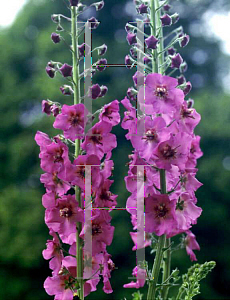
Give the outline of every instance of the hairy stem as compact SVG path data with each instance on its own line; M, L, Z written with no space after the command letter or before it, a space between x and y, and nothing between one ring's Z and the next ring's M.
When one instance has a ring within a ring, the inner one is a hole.
M80 83L79 64L78 49L77 26L76 8L74 5L71 9L71 22L72 44L72 50L73 72L73 79L74 85L73 83L74 95L74 103L75 105L79 103L81 98L80 91ZM76 227L77 230L76 235L76 247L77 269L77 278L79 282L80 287L78 291L78 297L82 300L84 299L84 293L83 270L83 249L82 241L79 236L82 229L82 225L81 222L77 222ZM75 190L76 199L78 202L80 207L82 208L81 195L80 189L76 185ZM80 139L75 139L75 158L80 154Z

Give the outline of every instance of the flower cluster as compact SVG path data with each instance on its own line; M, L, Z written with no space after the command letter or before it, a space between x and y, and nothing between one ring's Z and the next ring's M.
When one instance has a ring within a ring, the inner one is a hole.
M41 180L47 192L42 196L42 203L45 208L45 222L53 239L47 241L47 247L43 252L43 257L48 260L52 275L45 280L44 286L47 293L55 296L55 299L62 299L71 300L76 298L81 299L95 290L102 276L103 280L103 289L105 293L111 293L110 275L115 266L105 248L112 243L114 228L111 224L110 212L115 208L117 196L109 190L113 182L110 178L112 175L113 163L111 159L112 151L117 145L116 136L111 133L112 128L120 122L119 107L119 102L115 100L104 106L93 114L87 110L86 106L80 101L84 98L77 94L80 81L85 76L80 76L79 70L73 60L73 66L50 61L45 69L51 79L58 73L72 83L72 87L66 84L60 88L63 95L74 95L74 105L68 105L46 100L42 100L42 111L48 115L53 115L55 119L52 127L62 132L51 139L46 133L38 131L35 137L36 142L40 147L41 168L45 173L41 175ZM107 87L94 84L89 89L87 96L94 100L100 97L104 97L107 91ZM70 1L70 7L73 26L76 26L76 11L83 12L88 8L77 1ZM79 61L92 50L84 43L77 47L74 58ZM103 71L107 63L106 59L99 59L89 71L93 74L96 70ZM55 44L61 42L64 38L60 34L52 33L51 38ZM58 24L57 30L60 31L62 15L52 15L53 22ZM105 44L95 49L100 57L106 53L107 47ZM95 29L100 23L93 17L86 22L91 23L91 29ZM90 5L99 10L103 8L105 2L101 1ZM76 36L72 35L72 43L76 46ZM91 125L98 113L98 121Z

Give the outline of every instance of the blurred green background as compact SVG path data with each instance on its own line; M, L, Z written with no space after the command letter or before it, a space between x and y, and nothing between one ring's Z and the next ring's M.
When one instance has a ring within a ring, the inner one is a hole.
M48 267L48 262L43 259L41 253L49 236L44 221L44 209L41 204L41 199L44 189L38 180L41 173L38 156L39 150L34 140L35 131L40 130L52 135L57 133L52 127L53 117L48 117L41 113L41 100L49 98L54 101L71 104L71 97L63 97L58 88L65 82L60 77L50 80L44 70L47 62L51 60L71 63L71 56L64 44L54 45L50 39L51 32L55 31L55 25L49 17L54 13L70 14L61 0L31 0L24 7L11 27L0 30L0 131L1 135L0 146L0 269L0 300L39 300L52 299L43 290L43 282L51 273ZM230 244L230 220L229 216L230 188L230 96L225 92L225 87L229 88L228 76L230 58L221 51L219 40L214 38L210 28L202 22L204 14L226 11L230 11L229 1L189 0L185 1L173 1L174 9L182 15L178 24L184 26L184 31L192 36L190 44L181 52L189 66L186 76L192 83L194 88L189 96L195 100L195 107L202 116L202 120L195 132L202 136L201 145L204 155L198 162L198 179L205 185L197 191L198 203L203 209L203 213L193 230L201 247L201 251L197 253L198 262L202 263L208 260L215 260L217 264L215 269L202 284L202 294L195 299L230 299ZM122 0L105 0L105 8L96 15L94 10L89 12L89 18L92 12L102 23L93 34L93 47L104 43L108 45L107 59L109 64L123 64L125 55L130 51L125 39L124 25L133 19L134 7L132 1ZM124 211L114 211L112 223L116 228L113 243L108 249L118 269L113 272L111 281L115 292L109 296L103 293L100 284L97 292L90 295L87 299L130 299L134 290L122 289L123 284L128 282L135 263L135 253L131 249L133 245L128 232L132 230L129 214ZM115 99L122 100L128 87L132 85L132 76L135 70L128 70L124 67L111 67L97 76L92 81L109 86L109 91L105 99L96 99L94 107L98 108L104 103ZM125 140L126 131L117 126L114 130L118 138L118 147L112 152L115 163L113 192L118 194L118 206L124 207L128 196L123 179L127 172L128 155L132 150L129 142ZM183 274L191 262L183 249L173 255L173 267L178 266Z

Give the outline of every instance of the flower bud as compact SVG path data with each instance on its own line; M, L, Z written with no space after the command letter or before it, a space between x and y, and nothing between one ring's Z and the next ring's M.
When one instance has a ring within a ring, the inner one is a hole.
M137 99L137 91L133 88L128 88L127 93L127 97L132 101L136 101Z
M183 47L187 46L188 42L189 44L190 36L188 35L184 35L180 41L179 42L180 46Z
M104 1L100 1L100 2L93 3L94 7L95 5L96 11L97 11L101 10L104 6Z
M132 78L133 78L133 79L135 86L139 86L144 85L144 76L145 78L144 74L139 71L137 71Z
M47 65L52 68L55 68L55 65L53 61L49 61Z
M90 47L86 44L84 43L78 46L79 57L84 57L85 55L89 55L90 51Z
M174 55L176 52L176 50L172 47L167 50L169 55Z
M70 0L70 5L73 6L78 6L79 2L79 0Z
M188 67L186 62L183 62L180 66L180 72L183 73L187 71Z
M143 3L138 7L138 10L141 15L142 14L148 13L148 6Z
M104 97L106 94L108 90L109 89L105 86L103 85L100 87L101 91L99 95L99 97Z
M47 66L45 70L46 70L47 75L51 78L54 78L55 74L55 69L51 68L52 67Z
M128 32L130 33L127 34L127 38L126 38L130 46L131 45L138 43L137 42L136 34Z
M102 56L103 55L107 52L107 46L108 45L104 44L100 46L99 46L97 50L98 50L98 55Z
M177 76L178 84L179 85L183 85L181 84L185 83L185 81L186 81L184 76L182 75L178 77Z
M97 61L96 66L97 70L100 71L100 72L105 70L106 69L107 61L106 59L101 59Z
M81 13L84 12L84 11L86 7L86 5L84 5L80 3L79 3L77 7L77 13Z
M60 15L56 14L52 14L54 15L51 15L51 20L55 23L59 24L60 22Z
M91 18L87 20L87 21L91 23L91 29L95 29L99 26L99 22L98 21L95 17L91 17Z
M145 56L144 59L143 59L145 64L147 64L151 62L151 58L149 56Z
M127 68L130 69L132 64L132 61L130 55L126 55L125 58L125 63Z
M72 66L69 65L65 63L65 65L64 63L60 69L59 69L63 76L63 77L67 77L72 76Z
M190 98L187 100L187 105L188 109L192 108L194 105L194 100Z
M131 56L135 59L137 59L137 50L133 48L131 48L130 51Z
M186 84L186 86L183 91L185 96L191 91L192 87L192 85L190 81L189 80Z
M60 35L56 33L52 33L51 36L52 41L56 44L57 43L59 43L61 39L60 40Z
M146 44L148 49L156 49L157 47L158 39L156 39L152 34L151 36L146 39L145 38L145 42Z
M63 95L72 95L74 93L72 88L70 87L72 86L64 85L60 87L60 89Z
M171 26L172 24L172 18L167 14L163 15L160 19L161 19L162 26Z
M179 53L177 54L171 58L171 68L175 68L179 69L181 64L182 64L183 60L180 54Z
M93 99L97 99L99 96L101 92L101 89L99 85L97 84L93 84L95 85L92 85L89 89L88 95Z
M52 106L47 100L43 100L42 103L42 112L47 114L48 115L52 114L51 113L51 106Z
M54 117L55 117L59 114L60 110L58 106L54 104L53 106L52 104L51 110Z
M175 14L171 15L172 20L172 24L176 24L179 20L179 14L177 13L173 13Z
M164 11L169 11L171 7L169 4L167 4L163 6Z

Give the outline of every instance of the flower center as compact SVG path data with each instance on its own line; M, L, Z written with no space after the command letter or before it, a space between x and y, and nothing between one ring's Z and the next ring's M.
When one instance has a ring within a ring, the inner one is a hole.
M74 115L76 114L72 114L69 118L69 122L70 122L72 126L75 126L79 124L80 122L80 115L78 114Z
M101 144L102 146L101 139L102 141L102 136L100 132L99 131L95 131L90 138L93 142L93 143L97 144Z
M85 177L85 166L78 166L77 168L77 172L76 172L78 177L82 178L83 180Z
M63 149L58 149L55 154L54 157L54 163L59 162L63 162L62 153L63 155Z
M183 119L184 118L190 118L195 119L194 116L190 115L193 113L193 109L188 109L184 107L183 106L180 113Z
M168 93L166 87L162 86L158 86L157 88L156 86L155 92L154 90L156 96L161 99L165 99L168 95Z
M98 224L93 224L92 227L92 235L94 236L99 234L102 233L102 230L100 225Z
M147 139L146 140L151 142L152 141L156 141L157 139L157 134L155 129L150 129L146 131L145 136L143 139Z
M72 216L72 212L70 208L66 207L62 209L60 209L60 216L63 217L68 218Z
M160 204L154 208L156 215L157 218L164 218L167 214L169 211L170 210L166 207L165 203L161 203L163 204Z
M161 149L161 153L164 158L166 159L175 158L176 152L177 154L176 149L174 149L169 145L168 144L166 145Z

